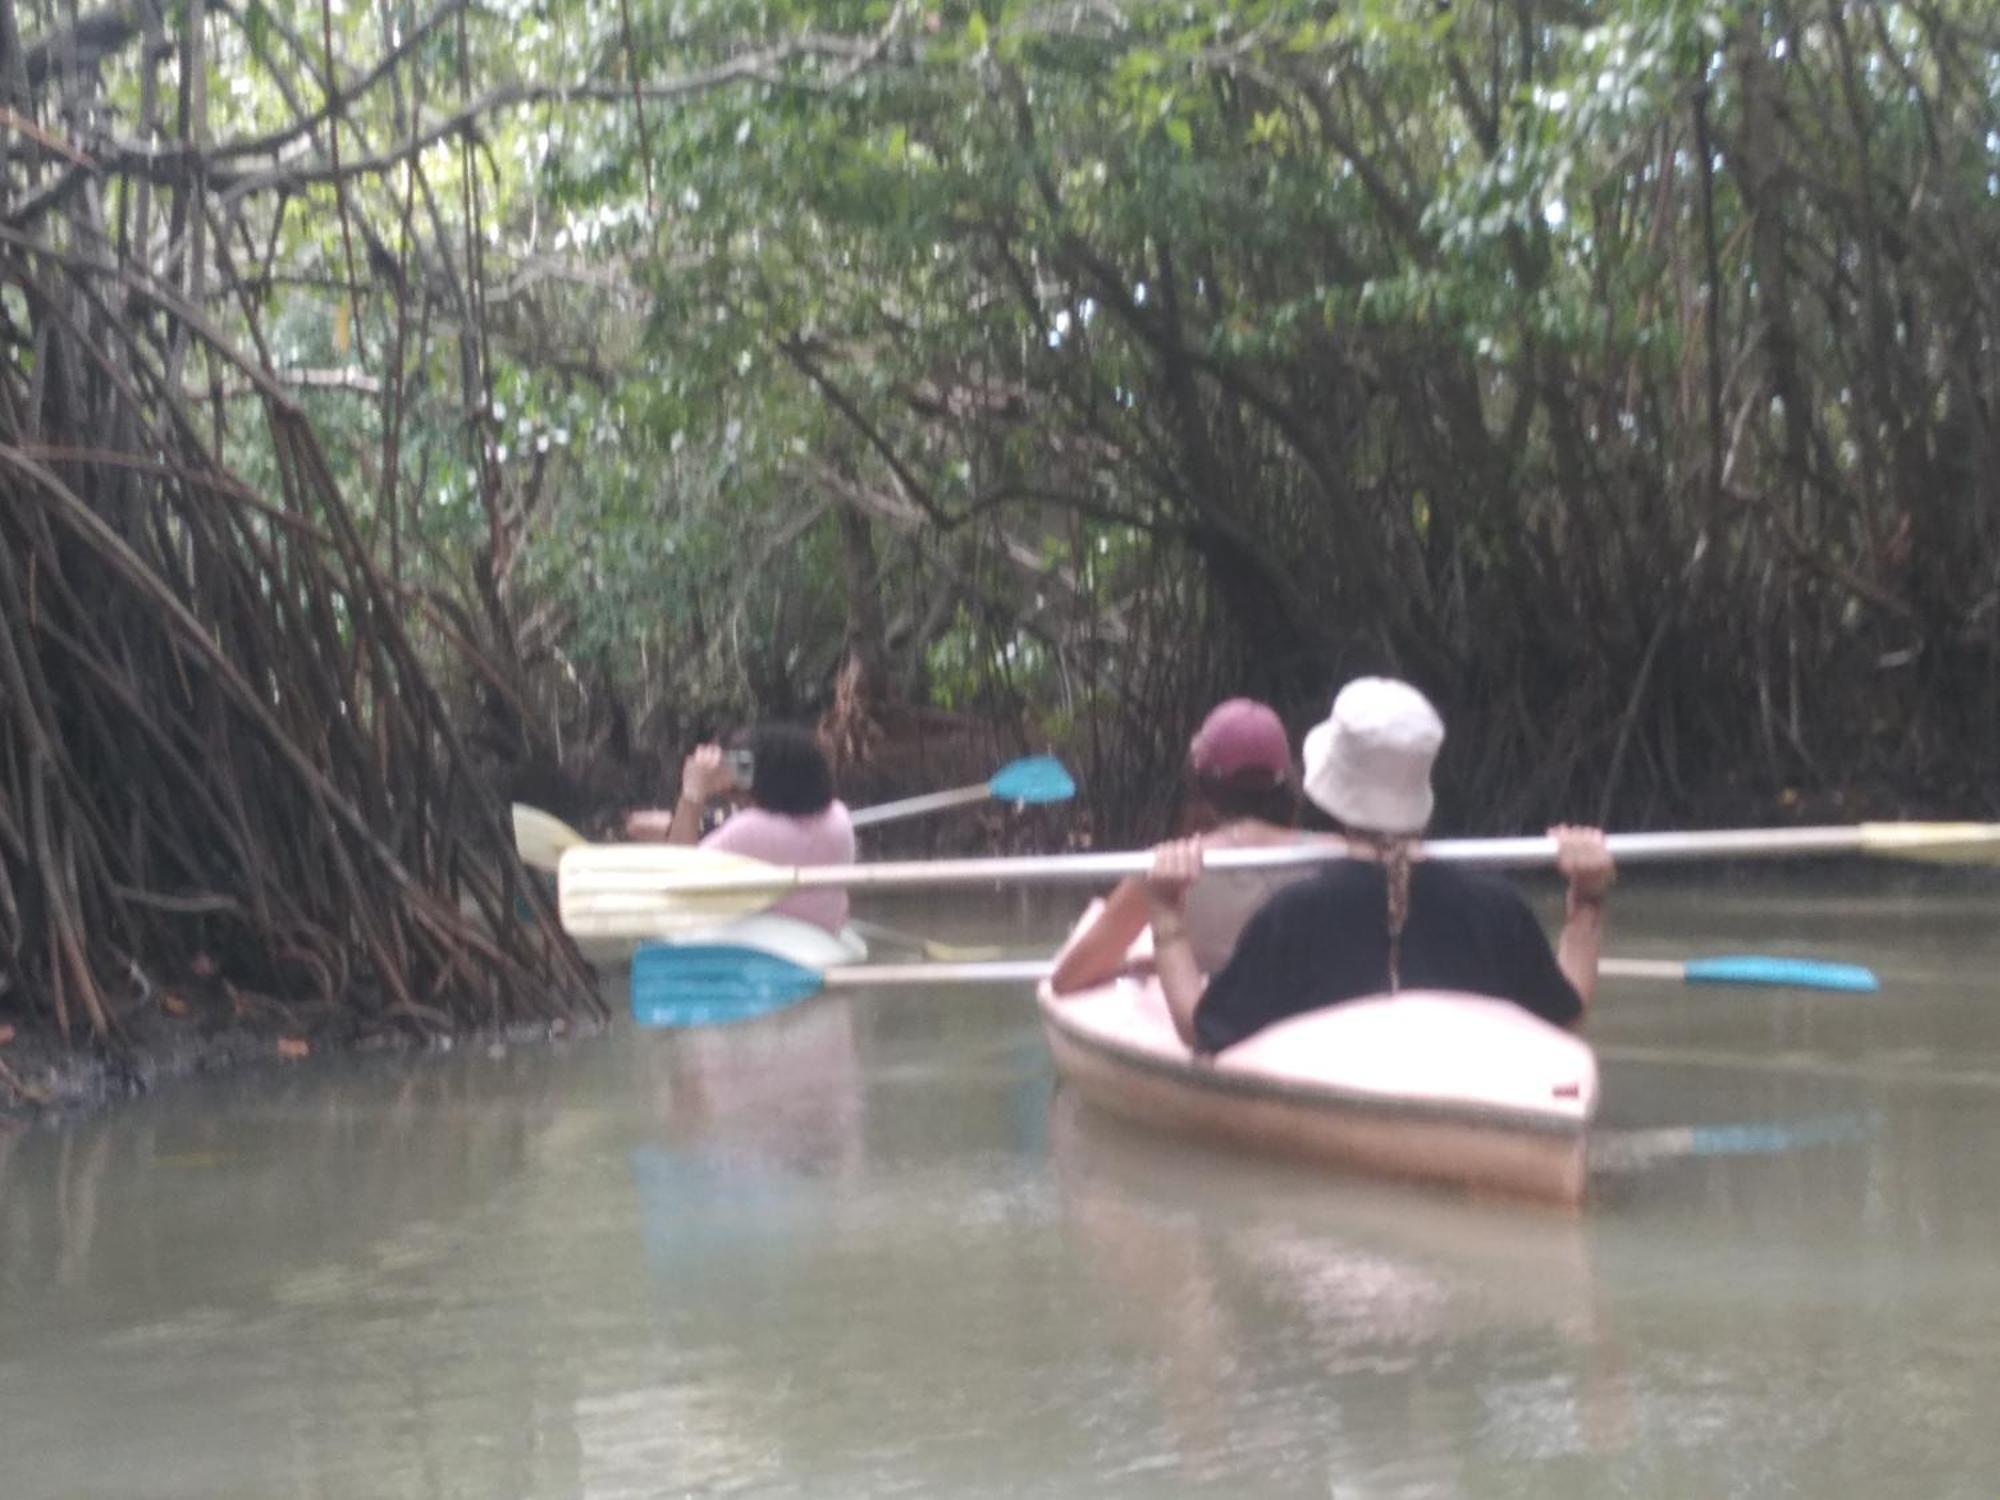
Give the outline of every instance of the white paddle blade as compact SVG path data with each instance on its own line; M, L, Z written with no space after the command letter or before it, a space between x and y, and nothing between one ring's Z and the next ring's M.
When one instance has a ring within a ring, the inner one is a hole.
M746 857L690 846L651 844L581 845L561 855L558 878L559 913L563 928L575 938L636 939L675 936L714 926L762 910L792 886L791 872ZM679 881L725 876L732 884L723 890L669 889ZM769 872L769 880L758 880L759 872Z
M516 803L511 808L518 855L523 862L532 868L556 872L561 857L567 850L585 845L587 841L576 830L548 813L528 805Z

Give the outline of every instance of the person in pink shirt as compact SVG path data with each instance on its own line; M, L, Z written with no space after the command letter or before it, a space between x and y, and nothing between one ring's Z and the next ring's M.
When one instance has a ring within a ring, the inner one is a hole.
M632 812L625 827L629 838L698 846L788 866L852 864L856 857L856 840L848 810L834 795L831 768L815 739L807 731L791 726L769 724L751 733L747 750L725 751L718 743L699 746L684 761L679 800L673 810L648 809ZM849 902L846 890L830 888L791 893L770 909L837 933L847 921ZM747 793L748 805L737 809L705 837L700 830L709 802L738 792Z

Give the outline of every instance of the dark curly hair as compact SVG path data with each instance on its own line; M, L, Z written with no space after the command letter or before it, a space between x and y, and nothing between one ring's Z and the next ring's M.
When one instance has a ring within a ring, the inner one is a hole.
M794 816L811 816L825 811L835 798L831 767L814 734L803 728L785 723L758 726L747 735L747 746L755 759L750 797L754 804L769 811Z

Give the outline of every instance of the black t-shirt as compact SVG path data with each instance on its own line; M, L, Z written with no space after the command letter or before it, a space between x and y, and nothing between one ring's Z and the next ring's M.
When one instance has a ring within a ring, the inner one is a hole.
M1386 875L1376 862L1350 859L1331 863L1320 872L1277 893L1248 923L1228 963L1212 977L1194 1015L1199 1051L1218 1053L1277 1021L1339 1002L1389 992ZM1409 909L1400 949L1400 988L1457 991L1504 998L1555 1024L1567 1026L1578 1020L1584 1006L1560 968L1547 938L1525 901L1506 883L1438 862L1419 861L1412 866Z

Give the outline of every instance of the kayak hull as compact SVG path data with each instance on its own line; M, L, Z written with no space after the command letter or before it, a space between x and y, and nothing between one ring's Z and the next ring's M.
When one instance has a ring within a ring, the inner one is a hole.
M835 934L814 923L768 910L714 926L655 940L674 946L726 946L756 949L808 968L825 968L864 961L869 953L866 941L850 927Z
M755 949L806 967L825 968L866 961L869 951L865 938L851 926L835 934L813 923L777 913L763 912L714 926L648 938L587 936L574 939L587 961L602 968L629 965L642 942L677 946L723 946Z
M1087 1104L1145 1126L1253 1151L1474 1191L1570 1205L1582 1201L1586 1178L1586 1134L1599 1096L1596 1060L1584 1042L1507 1002L1469 995L1418 992L1347 1002L1283 1022L1213 1059L1196 1059L1177 1038L1155 981L1129 975L1089 991L1058 998L1045 983L1039 997L1041 1019L1059 1075Z

